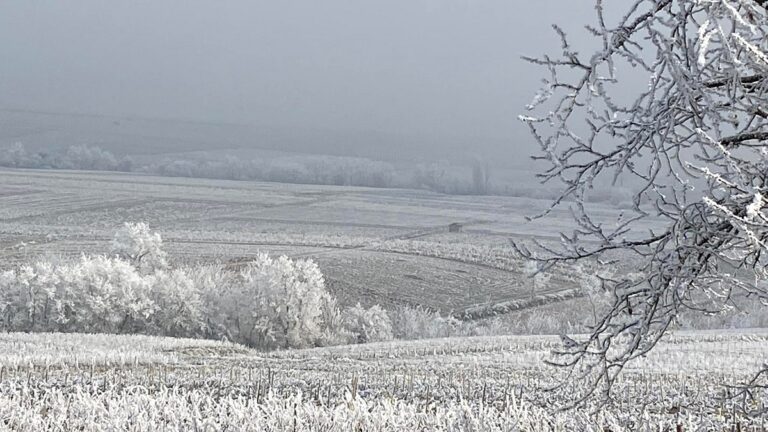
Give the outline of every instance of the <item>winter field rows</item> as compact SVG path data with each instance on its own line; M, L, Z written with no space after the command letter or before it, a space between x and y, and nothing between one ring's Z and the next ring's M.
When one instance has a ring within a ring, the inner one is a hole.
M0 429L26 431L49 430L280 430L391 431L414 430L551 431L761 430L763 419L744 419L733 408L718 380L738 383L768 355L768 332L749 331L680 333L665 340L657 350L627 371L617 386L615 404L595 416L589 408L562 413L537 407L542 397L552 407L569 402L561 396L554 397L541 390L553 383L557 374L541 365L541 360L556 343L558 338L539 336L469 338L375 344L263 353L222 342L131 336L39 334L3 334L0 339Z
M495 336L387 342L295 350L263 352L226 342L124 335L0 333L0 430L189 430L394 431L411 430L468 431L622 431L763 430L763 417L740 414L722 383L742 383L768 355L768 332L759 329L727 332L681 332L665 339L655 351L631 365L614 389L615 402L596 414L597 405L559 413L574 392L547 392L561 375L541 362L561 341L551 336ZM110 173L18 170L0 170L0 271L39 259L55 263L60 257L108 253L116 228L128 221L143 221L162 234L171 264L219 263L228 269L241 269L261 252L316 260L340 305L418 306L471 319L509 312L505 328L554 328L552 321L567 319L566 327L588 318L586 298L569 299L579 292L590 270L559 269L539 280L530 278L530 264L517 259L508 240L549 242L571 226L569 213L560 210L545 222L526 222L524 217L546 209L547 200L448 196L419 191L292 185L156 177ZM495 320L480 320L479 332L459 330L451 334L499 334ZM619 210L598 207L604 223L615 223ZM462 232L448 232L449 223L462 223Z
M524 217L542 211L549 202L524 198L447 196L421 191L297 185L155 177L115 173L19 170L0 170L0 265L6 266L43 255L74 255L106 252L114 230L126 221L143 221L162 234L170 257L179 261L221 261L236 264L254 256L260 251L297 257L311 257L318 262L331 290L341 302L388 305L409 304L459 314L498 303L524 300L535 296L556 294L574 288L568 274L555 275L547 286L534 293L529 280L508 246L509 238L551 240L571 223L568 211L559 211L545 222L526 222ZM599 207L607 223L614 223L618 210ZM449 223L463 223L462 233L448 233Z

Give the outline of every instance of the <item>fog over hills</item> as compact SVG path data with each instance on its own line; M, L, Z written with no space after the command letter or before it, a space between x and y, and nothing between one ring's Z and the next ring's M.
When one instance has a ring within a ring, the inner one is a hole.
M424 161L445 160L457 163L471 162L475 158L497 161L502 154L504 166L526 164L527 158L513 157L514 145L501 139L460 137L439 139L435 137L360 130L336 130L320 128L293 128L166 118L145 118L138 116L118 116L15 109L0 109L0 147L20 142L33 151L54 151L76 145L98 146L117 155L143 155L224 150L259 150L339 156L348 156L395 162L420 160Z
M559 49L557 37L548 27L555 22L576 33L586 33L577 23L591 21L594 12L587 2L547 0L534 3L504 0L441 2L431 0L372 2L333 0L320 2L292 1L139 1L120 3L86 0L74 3L45 0L0 2L0 57L5 60L0 72L0 117L0 144L19 141L30 147L83 144L103 146L116 154L231 148L260 148L384 159L465 159L479 156L505 166L516 163L534 150L529 133L516 119L534 94L545 71L521 61L520 57Z

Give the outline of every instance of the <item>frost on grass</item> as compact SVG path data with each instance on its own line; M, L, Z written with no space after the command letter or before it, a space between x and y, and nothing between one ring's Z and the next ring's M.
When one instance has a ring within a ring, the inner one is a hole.
M65 430L154 430L161 424L167 431L195 430L370 430L477 431L668 430L748 430L760 422L733 410L732 402L721 400L722 390L712 378L738 380L767 355L766 332L681 333L663 341L656 352L627 372L616 386L617 399L597 413L595 403L566 413L548 409L566 404L569 400L545 391L558 377L540 362L560 339L550 336L525 336L439 339L428 341L393 342L272 352L226 351L233 345L216 342L113 335L9 335L12 341L0 342L0 349L32 346L16 364L7 361L10 350L0 351L0 428L24 431ZM47 351L61 355L67 361L43 363L39 353ZM145 353L136 360L120 361L120 352Z

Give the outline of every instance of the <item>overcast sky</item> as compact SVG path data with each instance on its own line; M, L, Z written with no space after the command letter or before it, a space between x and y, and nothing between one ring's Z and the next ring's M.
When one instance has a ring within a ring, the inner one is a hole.
M269 0L147 0L143 1L71 0L5 0L0 3L0 107L103 114L207 120L270 126L375 131L438 137L486 137L506 142L528 141L528 135L515 118L531 99L543 71L522 63L520 55L557 51L557 41L549 26L553 21L575 29L592 20L593 2L586 0L463 0L449 1L427 0Z

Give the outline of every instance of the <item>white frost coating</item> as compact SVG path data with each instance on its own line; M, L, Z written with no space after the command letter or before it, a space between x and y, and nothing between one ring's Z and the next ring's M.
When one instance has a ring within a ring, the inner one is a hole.
M562 385L577 400L594 396L599 387L607 391L619 372L650 350L677 321L682 310L727 312L735 298L743 297L759 303L768 301L768 245L768 222L763 213L767 163L763 151L768 138L768 113L765 107L768 90L768 3L752 0L633 0L626 4L625 14L603 15L602 0L595 1L597 19L589 29L602 43L587 53L575 50L562 30L556 29L563 49L555 55L544 55L531 62L544 68L548 84L556 87L555 95L529 114L549 121L527 123L541 151L536 157L549 165L539 173L543 182L560 182L562 193L543 216L566 204L580 228L561 235L559 248L545 243L536 248L517 247L524 258L539 260L546 267L581 261L610 260L627 252L642 277L631 279L624 273L605 283L615 294L612 308L599 317L588 341L563 348L558 364L584 379L583 386ZM628 209L624 218L613 223L584 203L584 198L601 182L631 181L636 185L632 209ZM629 95L624 90L639 73L648 77L649 86ZM667 221L666 228L649 232L644 224L654 219ZM601 81L606 71L612 71L610 85ZM610 354L605 348L619 343L621 349ZM749 273L746 277L735 274L734 267ZM636 67L630 77L627 73L626 63ZM696 194L690 193L693 184L698 185Z
M754 59L764 67L768 67L768 55L764 52L758 47L749 41L745 39L742 35L735 33L733 35L734 40L740 45L745 48Z
M764 205L764 197L760 192L756 192L753 201L748 205L746 209L747 213L747 220L752 221L759 217L763 217L761 211Z
M113 239L111 253L132 263L143 272L148 273L156 269L162 269L168 266L166 253L162 248L163 245L160 233L153 233L147 224L141 222L137 223L126 222L121 229L117 231Z
M709 47L710 41L713 36L716 32L715 30L709 30L710 21L706 20L702 25L699 30L698 35L699 42L698 55L698 63L699 67L705 66L706 62L706 57L707 51Z
M518 118L520 121L528 123L540 121L541 120L534 117L519 115Z

